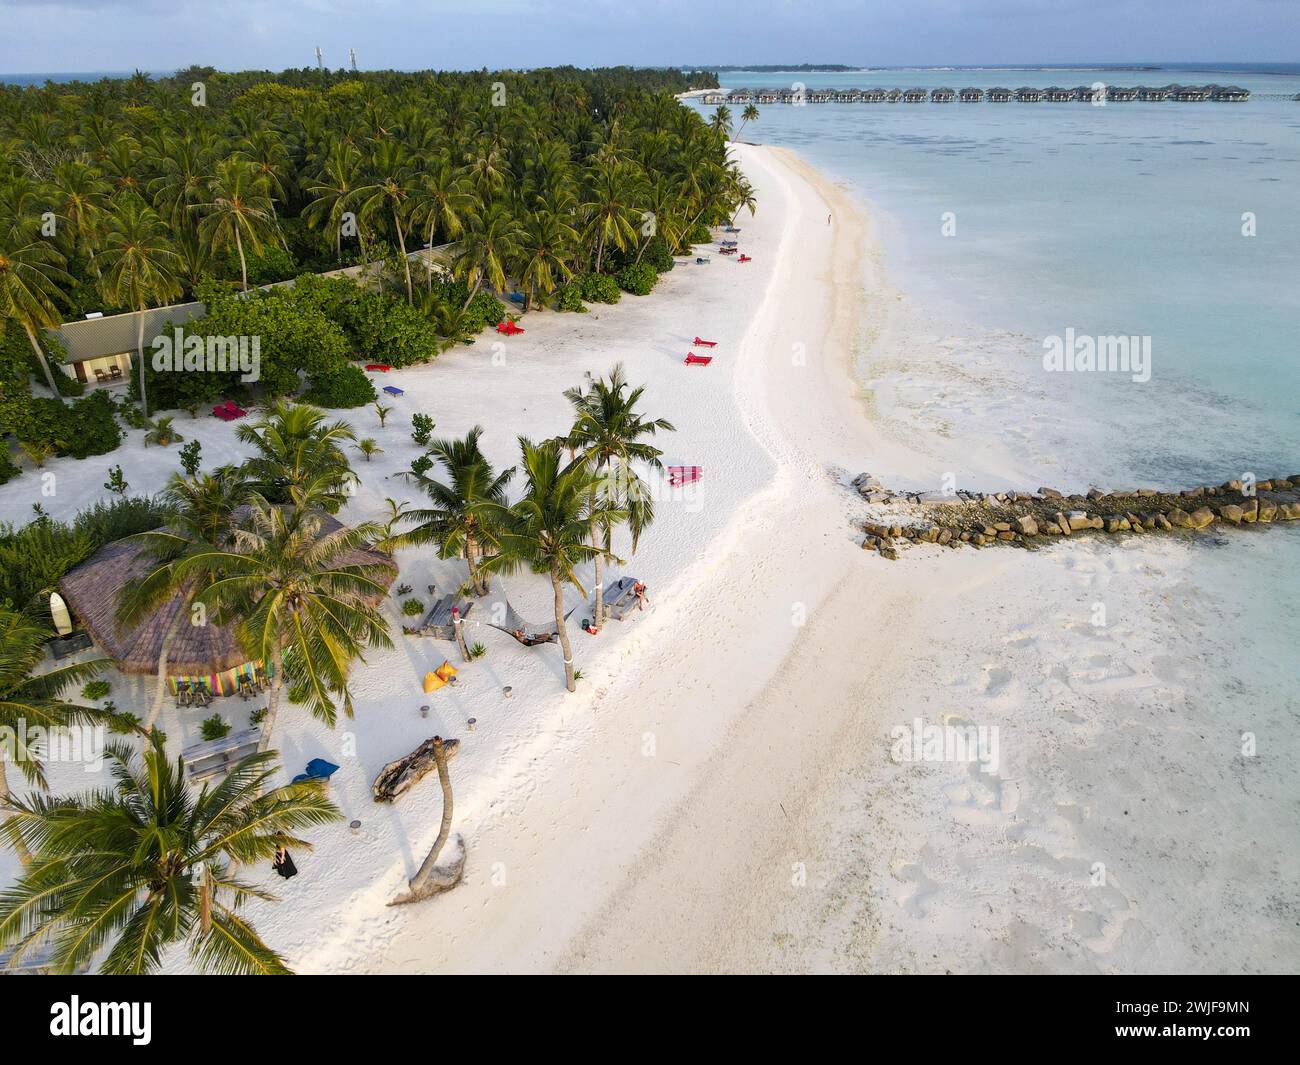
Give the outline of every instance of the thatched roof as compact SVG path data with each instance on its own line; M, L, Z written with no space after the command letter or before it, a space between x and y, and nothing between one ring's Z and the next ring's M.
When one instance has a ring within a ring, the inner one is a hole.
M88 631L102 651L125 673L156 674L162 641L177 613L183 609L182 597L178 594L137 627L122 628L116 620L120 592L131 582L141 579L150 567L150 558L140 556L140 545L126 541L111 542L63 578L59 587L80 624ZM168 673L174 675L218 673L246 663L249 659L238 643L232 626L211 622L200 627L182 623L169 651ZM345 552L335 562L339 565L384 563L389 569L382 582L386 589L397 576L397 568L389 554L370 549ZM343 527L336 519L321 513L321 536Z

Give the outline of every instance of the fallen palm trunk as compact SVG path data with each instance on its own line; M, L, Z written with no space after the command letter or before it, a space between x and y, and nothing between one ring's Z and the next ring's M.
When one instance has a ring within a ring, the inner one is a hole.
M424 742L415 750L402 758L386 764L377 776L372 786L372 793L376 802L393 802L408 791L428 773L437 767L435 746L440 744L448 760L459 751L459 740L453 739L442 741L438 736Z
M1300 475L1262 480L1233 480L1217 486L1200 486L1172 493L1147 488L1106 493L1094 488L1085 495L1068 496L1046 487L1035 493L906 493L889 491L865 473L853 480L853 486L867 502L899 508L896 517L864 523L864 548L878 551L885 558L895 559L898 540L952 547L1009 544L1027 546L1046 538L1090 532L1142 534L1148 532L1197 531L1217 525L1263 525L1300 520Z

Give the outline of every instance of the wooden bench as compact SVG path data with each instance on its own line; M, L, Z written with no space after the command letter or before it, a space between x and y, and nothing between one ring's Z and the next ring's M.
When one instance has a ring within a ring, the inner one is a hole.
M453 594L446 594L438 600L425 616L418 631L421 635L430 636L445 640L453 640L455 636L452 612L454 606L458 606L462 620L468 615L473 605L472 601L466 600L456 603Z
M198 743L184 749L182 753L187 781L198 783L228 771L241 759L257 752L261 731L260 726L234 732L220 739Z

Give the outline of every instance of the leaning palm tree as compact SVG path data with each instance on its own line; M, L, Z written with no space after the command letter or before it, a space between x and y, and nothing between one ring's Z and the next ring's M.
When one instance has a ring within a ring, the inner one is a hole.
M181 294L182 287L177 277L179 262L164 224L156 212L135 194L128 193L118 199L116 211L109 215L107 231L100 260L102 272L99 284L104 297L111 305L131 307L137 314L137 356L141 405L144 415L149 416L145 379L144 328L145 312L150 304L160 304Z
M578 460L563 466L560 441L548 441L538 445L521 436L519 440L526 483L523 497L510 507L495 505L487 508L497 528L498 553L483 564L491 572L505 572L525 567L536 573L549 575L553 589L555 621L563 652L566 686L571 693L576 689L572 651L564 615L563 586L568 583L585 595L575 569L600 552L590 544L594 519L591 508L593 476L587 463Z
M291 503L295 493L309 493L332 514L346 501L349 487L355 480L344 447L356 444L356 434L348 423L341 421L327 422L325 412L311 405L280 400L256 423L239 425L237 439L254 447L256 452L246 461L244 468L253 487L272 503Z
M177 560L202 548L228 545L238 508L251 502L253 492L239 468L227 466L189 480L175 473L161 494L161 501L170 514L165 526L130 537L150 563L146 574L125 586L117 610L118 623L128 626L142 622L179 595L180 601L161 642L156 689L144 728L151 730L162 708L167 689L167 667L171 649L184 621L191 619L191 606L199 588L197 581L178 579L175 567Z
M0 945L17 946L20 952L52 943L54 969L74 973L108 945L100 971L114 976L156 972L167 948L187 943L191 956L204 971L235 975L291 973L283 958L264 942L239 911L249 899L274 901L274 895L235 878L233 863L248 864L273 858L279 847L310 848L296 833L341 819L319 782L305 781L275 788L270 783L278 771L273 751L245 757L214 787L205 785L196 797L185 786L183 761L168 762L160 734L155 729L141 759L125 744L110 744L106 750L115 786L61 798L37 798L14 804L13 828L36 856L17 883L0 895Z
M639 462L660 471L662 451L644 440L662 431L676 431L667 419L646 419L636 410L645 386L630 389L621 363L615 366L608 379L598 379L588 391L569 389L564 394L575 409L575 423L563 443L579 459L587 463L594 475L591 491L602 498L592 501L593 510L601 503L603 513L624 512L631 536L633 552L643 531L654 519L654 502L650 491L633 464ZM596 624L602 623L604 610L601 560L611 557L612 524L597 522L592 525L592 546L598 550L594 557L595 570Z
M365 649L392 647L387 624L375 606L387 592L383 577L392 564L378 561L349 562L346 557L382 540L384 528L372 522L323 533L321 518L309 497L301 496L294 507L276 507L256 498L246 520L233 530L230 547L201 549L176 561L175 572L180 580L196 579L204 586L195 599L224 620L235 621L237 637L250 659L271 663L271 686L259 747L266 750L273 732L282 691L287 681L290 697L332 728L337 718L336 699L340 700L346 717L354 711L348 681L351 661L363 659Z
M464 306L468 308L485 281L498 293L505 290L507 279L507 265L518 257L520 231L518 222L505 207L498 203L493 203L482 213L472 217L457 248L452 266L454 275L467 284L468 292Z
M18 323L26 335L43 373L47 384L56 399L62 399L38 336L42 330L57 328L63 321L55 303L65 299L62 286L72 286L73 278L63 270L65 259L45 240L29 240L26 234L15 233L0 246L0 319L12 319Z
M53 633L14 611L0 609L0 729L13 738L7 750L0 750L0 816L6 812L12 801L6 767L9 762L15 763L30 784L44 788L46 783L38 751L28 746L27 737L38 729L48 737L55 729L69 725L86 724L103 719L102 711L65 701L62 696L69 688L93 678L109 664L104 659L61 667L52 671L38 673L34 672L45 656L45 642ZM20 837L8 833L22 861L30 862L31 855Z
M482 427L475 426L463 440L443 439L432 442L429 454L443 464L449 474L445 482L426 477L416 479L433 504L430 508L405 511L400 516L403 520L416 523L416 527L398 537L396 544L436 544L442 558L464 557L467 562L471 582L477 595L486 595L490 589L487 575L478 565L485 554L495 548L495 518L506 503L505 489L515 472L512 468L498 475L479 448Z
M746 125L752 121L757 121L759 118L759 109L754 104L750 103L743 108L741 116L742 121L740 126L735 135L735 139L738 140Z

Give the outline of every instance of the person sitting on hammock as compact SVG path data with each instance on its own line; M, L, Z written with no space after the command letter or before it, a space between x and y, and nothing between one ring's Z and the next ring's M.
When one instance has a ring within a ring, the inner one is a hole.
M522 645L531 647L537 644L547 642L546 636L532 636L527 633L521 628L513 630L512 634Z

